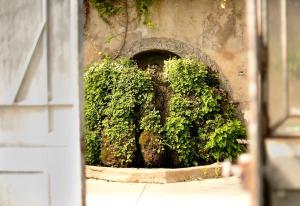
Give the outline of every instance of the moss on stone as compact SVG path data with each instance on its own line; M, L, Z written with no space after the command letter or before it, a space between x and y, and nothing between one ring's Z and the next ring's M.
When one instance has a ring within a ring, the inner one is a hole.
M164 148L161 141L161 136L158 134L153 133L148 131L143 131L140 136L139 138L139 142L141 150L142 155L146 166L149 167L156 167L160 166L164 163L165 155Z
M101 164L105 166L114 167L128 167L132 164L135 157L136 147L133 145L129 146L126 151L122 151L122 153L120 153L119 149L118 144L127 144L128 141L125 138L123 143L119 142L110 142L107 136L103 136L102 139L101 151L100 156Z
M115 157L114 152L113 145L109 144L109 140L108 142L107 137L104 136L102 139L101 151L100 156L101 163L106 166L114 166L118 164Z

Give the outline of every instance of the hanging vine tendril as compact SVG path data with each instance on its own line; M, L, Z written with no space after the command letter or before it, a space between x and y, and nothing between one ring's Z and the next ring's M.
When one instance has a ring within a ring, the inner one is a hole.
M121 54L124 48L126 42L128 30L129 20L128 5L128 0L124 0L125 16L125 29L124 33L123 38L120 49L119 49L117 54L116 54L115 58L118 58Z

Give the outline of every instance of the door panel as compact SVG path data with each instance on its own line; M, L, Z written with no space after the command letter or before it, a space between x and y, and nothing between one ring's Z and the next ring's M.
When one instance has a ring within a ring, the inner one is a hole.
M18 172L7 173L3 175L0 175L0 182L2 183L0 186L1 193L0 200L0 205L12 205L16 206L27 205L38 205L49 206L49 201L43 201L45 200L49 200L48 181L47 175L41 171L39 172L30 172L26 173ZM28 185L32 185L32 189L28 191ZM18 199L14 198L14 197L18 196Z
M80 122L81 117L80 94L80 62L79 39L80 35L79 26L79 14L81 3L75 0L0 0L0 104L0 205L45 205L50 206L54 205L77 206L82 205L82 182L80 140L81 135Z

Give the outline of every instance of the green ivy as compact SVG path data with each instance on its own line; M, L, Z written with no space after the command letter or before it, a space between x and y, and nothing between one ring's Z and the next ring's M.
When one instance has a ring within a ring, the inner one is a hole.
M85 148L85 158L86 164L91 165L98 165L100 162L100 158L99 154L100 148L100 139L98 133L94 131L86 131L85 134L84 142Z
M210 162L228 159L233 160L244 150L243 146L237 143L237 139L246 137L245 127L242 124L236 117L234 105L229 103L227 95L220 87L217 74L209 69L206 65L192 58L186 58L182 59L172 59L165 62L164 72L164 76L173 91L171 99L169 102L170 114L164 128L168 145L171 150L178 155L179 165L184 166L198 165L202 162Z
M153 105L154 91L149 72L139 70L135 64L131 61L124 59L113 60L108 57L100 62L91 65L85 74L84 78L85 88L85 106L86 129L87 133L92 132L96 132L97 136L105 149L109 148L110 151L102 151L106 154L100 155L100 150L96 153L104 159L107 159L107 154L113 154L113 158L117 160L110 166L126 166L131 165L135 157L136 149L136 136L141 130L159 133L159 123L160 117L159 113ZM87 152L94 151L94 145L86 144ZM86 142L90 142L96 137L87 135ZM87 160L88 164L98 162L97 158L93 160ZM88 155L88 158L96 156Z
M205 144L203 149L207 151L210 155L210 157L216 160L222 160L227 159L231 160L236 159L239 154L245 150L243 146L238 144L236 140L238 138L243 138L247 135L244 127L239 120L235 119L231 119L227 120L223 118L220 114L217 114L214 119L206 121L206 124L202 131L200 129L200 136L201 140L204 140Z
M100 62L90 65L84 76L85 90L85 100L86 134L85 138L86 152L86 163L91 164L102 164L110 166L127 167L135 164L140 144L144 150L152 151L156 154L160 154L167 149L170 154L168 161L177 167L183 167L208 163L228 159L233 160L246 148L237 143L237 139L241 139L246 137L245 127L237 117L235 106L229 102L229 98L227 94L220 86L219 78L216 72L211 71L206 65L192 58L172 59L166 61L160 79L172 89L168 103L168 117L162 122L161 113L155 104L154 74L151 69L141 70L131 61L127 59L120 59L114 60L107 58ZM157 165L151 161L145 165Z
M156 133L160 133L161 129L161 123L160 125L161 117L158 110L152 109L154 110L147 111L145 116L142 117L140 125L141 125L141 129L148 131L150 131Z
M106 22L108 22L108 18L117 14L121 9L122 8L120 4L121 1L119 0L89 0L92 5L96 8L100 17Z
M98 11L99 16L106 22L110 22L107 20L112 16L116 15L117 14L122 10L124 10L123 5L122 5L124 0L89 0L90 2ZM149 10L151 5L153 4L154 0L135 0L136 4L136 8L138 12L142 17L143 15L143 24L149 27L149 28L153 28L154 25L151 19L151 15ZM227 3L227 0L220 0L220 4L221 8L225 8Z
M115 15L119 13L123 9L123 1L125 0L89 0L92 5L97 9L99 16L105 20L107 22L110 17ZM147 25L149 28L153 27L153 24L151 20L150 13L149 9L153 2L153 0L135 0L136 2L136 8L139 14L144 17L143 22L143 24Z
M150 28L153 28L154 25L151 19L150 13L149 9L153 2L153 0L136 0L137 11L144 17L143 21L143 25L144 24Z

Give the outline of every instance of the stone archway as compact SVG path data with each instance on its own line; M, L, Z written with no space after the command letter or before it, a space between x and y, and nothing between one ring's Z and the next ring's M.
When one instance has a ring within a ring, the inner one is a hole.
M211 69L220 71L220 70L216 63L200 50L192 47L192 46L184 42L178 40L167 38L148 38L144 39L141 39L137 41L127 43L127 44L124 49L122 54L128 57L132 57L137 54L140 53L151 50L164 50L175 54L181 57L192 56L200 60L209 66Z
M160 38L155 37L151 38L146 38L131 42L128 42L124 48L122 55L131 58L142 53L152 51L165 51L173 54L180 57L184 57L191 56L205 63L211 69L218 72L220 76L221 82L222 87L227 91L230 96L232 96L232 90L227 80L223 74L222 69L218 66L216 62L198 48L195 48L189 44L182 41L177 40L168 38Z

